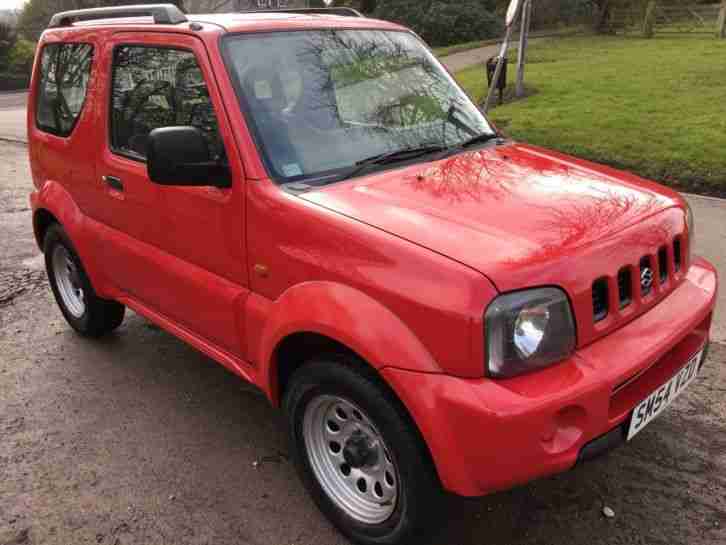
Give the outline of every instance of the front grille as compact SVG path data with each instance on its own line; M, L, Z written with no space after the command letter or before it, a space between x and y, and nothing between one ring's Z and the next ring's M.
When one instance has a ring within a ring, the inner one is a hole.
M630 267L623 267L618 274L618 288L620 308L624 308L632 302L632 273Z
M641 294L645 296L649 295L653 288L654 276L651 256L644 256L640 261L640 276Z
M668 254L667 247L664 246L659 249L658 253L659 275L659 279L661 284L665 283L667 279L669 274L668 267Z
M608 282L607 278L602 278L594 281L592 288L592 297L594 318L596 322L603 320L608 315L608 303L609 297Z
M674 267L675 271L680 271L682 261L681 246L681 238L677 237L674 241L673 245L674 253Z
M591 289L592 297L593 319L595 323L603 321L610 314L609 302L611 293L614 289L617 294L620 311L636 303L640 303L640 298L647 298L657 290L670 289L666 284L672 276L680 271L683 263L681 237L677 236L673 241L671 254L669 246L665 245L660 247L652 253L641 257L637 264L629 264L621 267L615 278L601 277L594 281Z

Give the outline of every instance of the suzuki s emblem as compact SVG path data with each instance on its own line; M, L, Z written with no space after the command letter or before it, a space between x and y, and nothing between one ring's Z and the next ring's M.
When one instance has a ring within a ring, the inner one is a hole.
M653 270L647 267L641 271L641 286L644 291L648 291L651 287L653 283Z

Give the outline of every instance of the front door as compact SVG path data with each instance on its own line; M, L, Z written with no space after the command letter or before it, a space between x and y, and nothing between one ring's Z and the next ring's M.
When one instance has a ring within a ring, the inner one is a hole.
M237 318L248 292L245 263L244 230L244 176L203 43L193 36L165 33L140 35L129 33L116 35L107 46L105 60L110 64L104 116L109 124L107 134L102 139L97 170L103 203L97 213L108 231L102 250L108 277L133 299L233 355L244 355L242 321ZM153 184L148 178L145 161L147 136L154 128L191 124L201 130L215 158L228 163L232 173L232 187L172 187Z

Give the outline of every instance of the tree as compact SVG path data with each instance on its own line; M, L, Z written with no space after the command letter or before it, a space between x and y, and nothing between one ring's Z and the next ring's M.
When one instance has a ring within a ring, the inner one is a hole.
M495 0L378 0L375 16L398 22L415 30L432 46L442 46L483 39L500 37L504 28L502 19L493 12L497 8Z
M214 13L221 10L230 11L235 11L238 3L237 0L184 0L183 5L186 12L191 13Z
M336 6L350 6L358 9L363 13L373 13L377 7L378 3L378 0L360 0L356 1L344 0L336 0L333 5Z
M9 52L8 57L8 67L11 72L15 72L23 74L30 74L35 54L35 43L29 41L24 39L18 39L15 43L13 47Z
M151 3L158 3L158 0L36 0L28 0L21 11L19 22L19 28L23 35L32 40L37 40L41 32L45 29L53 14L64 11L109 6L116 6ZM166 1L183 7L183 0L166 0Z
M601 32L605 30L608 24L610 18L612 5L610 0L594 0L593 2L596 7L594 26L597 31Z
M7 69L9 64L9 56L17 40L17 35L14 29L8 24L0 21L0 71Z
M615 8L631 8L634 6L640 6L644 9L648 1L649 0L591 0L596 10L594 22L594 28L599 32L606 32L609 28L610 19Z
M360 5L360 10L364 13L370 13L374 12L377 6L377 0L361 0Z

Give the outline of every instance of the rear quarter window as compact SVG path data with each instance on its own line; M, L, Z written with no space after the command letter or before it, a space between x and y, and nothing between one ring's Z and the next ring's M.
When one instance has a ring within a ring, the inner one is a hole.
M87 93L93 58L93 46L89 44L69 43L46 44L41 53L39 86L37 95L36 114L36 125L40 130L65 137L70 135L82 111Z

